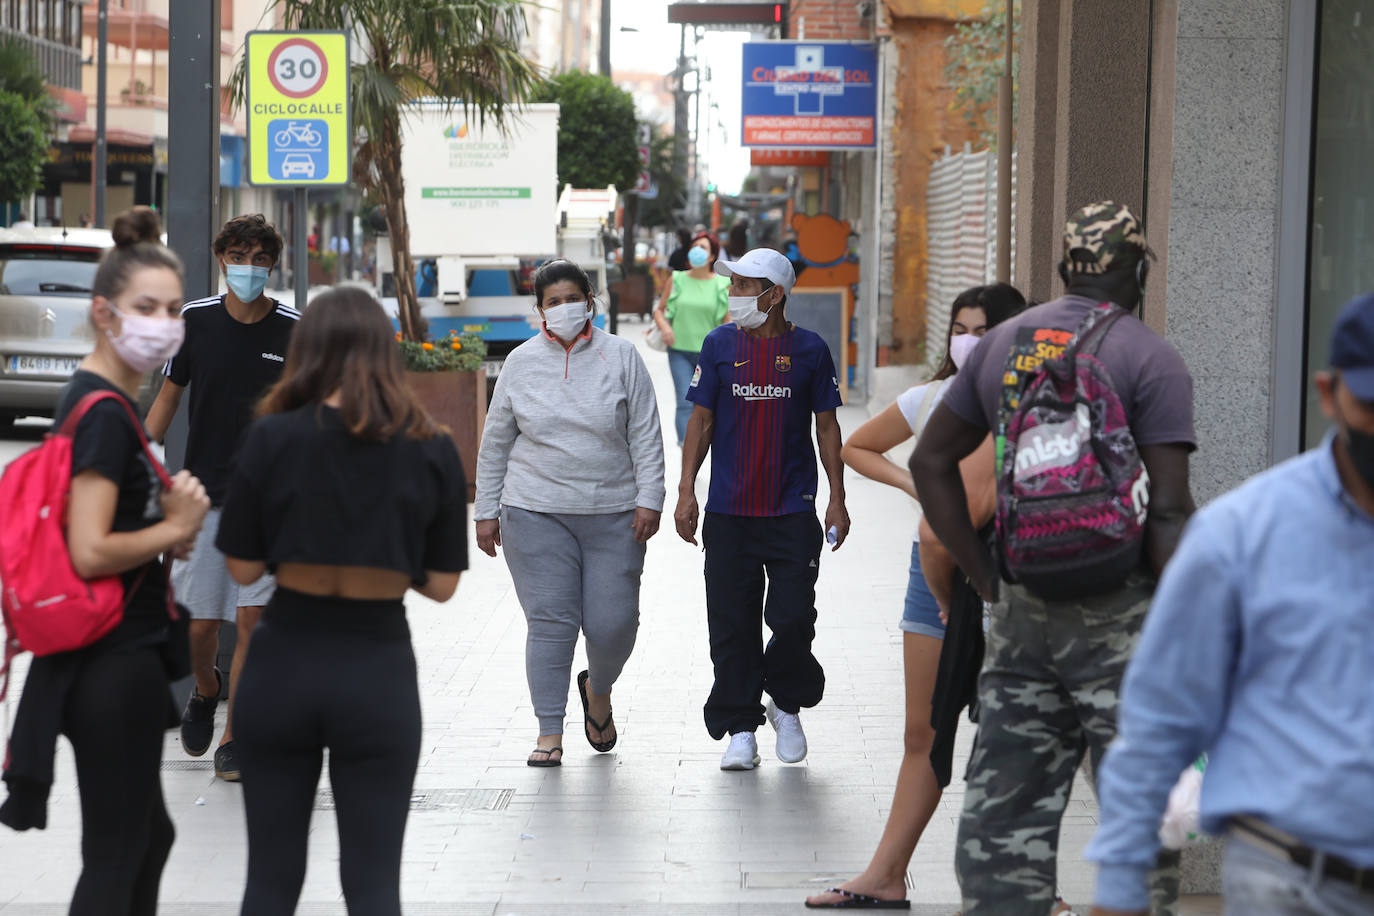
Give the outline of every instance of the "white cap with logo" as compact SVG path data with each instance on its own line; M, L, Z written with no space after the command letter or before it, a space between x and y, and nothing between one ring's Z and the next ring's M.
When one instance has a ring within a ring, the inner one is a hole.
M717 274L726 277L737 274L744 277L766 279L778 286L782 287L784 295L790 293L796 278L792 265L779 251L767 248L757 248L749 251L736 261L730 262L717 259L714 269Z

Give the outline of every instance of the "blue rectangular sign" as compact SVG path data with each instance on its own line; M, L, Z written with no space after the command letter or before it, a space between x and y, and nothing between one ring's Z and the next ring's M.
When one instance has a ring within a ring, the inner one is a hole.
M750 42L743 45L742 142L747 147L845 150L875 147L878 107L876 46L870 43L801 41Z

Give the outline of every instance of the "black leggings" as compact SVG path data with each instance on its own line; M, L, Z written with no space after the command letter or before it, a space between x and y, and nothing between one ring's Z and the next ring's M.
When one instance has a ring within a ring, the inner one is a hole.
M420 747L421 723L415 660L401 603L317 598L278 587L255 630L236 696L235 732L241 760L249 845L248 878L241 912L247 916L277 916L295 911L306 870L308 837L325 747L330 751L330 775L339 834L341 882L349 913L359 916L399 916L402 843Z
M82 815L82 870L70 908L70 916L156 916L160 878L174 839L174 829L164 804L160 774L164 735L168 725L170 699L166 672L161 655L156 648L113 650L95 656L85 663L69 695L62 725L74 749Z

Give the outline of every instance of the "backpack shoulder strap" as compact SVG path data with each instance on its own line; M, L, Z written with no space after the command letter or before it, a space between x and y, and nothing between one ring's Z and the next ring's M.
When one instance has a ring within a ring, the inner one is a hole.
M116 392L108 390L98 390L90 392L82 397L68 414L55 434L67 438L74 438L79 423L96 404L109 399L116 399L123 400Z
M1111 303L1104 303L1097 308L1104 310L1100 313L1096 310L1080 325L1069 351L1075 356L1079 354L1092 355L1096 354L1105 335L1115 323L1128 314L1125 310Z
M171 479L162 463L153 452L142 421L124 397L113 391L107 390L98 390L84 395L67 416L56 434L68 438L74 438L78 424L96 404L104 400L113 399L119 402L130 419L144 452L163 487L169 489L171 485Z

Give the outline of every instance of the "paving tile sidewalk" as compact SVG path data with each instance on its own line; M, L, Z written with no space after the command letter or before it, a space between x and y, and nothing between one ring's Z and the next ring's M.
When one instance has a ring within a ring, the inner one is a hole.
M725 773L717 768L723 746L706 736L700 708L711 683L700 552L676 538L670 518L680 459L668 433L669 503L663 531L651 542L644 580L640 640L612 699L621 742L611 754L596 755L581 736L575 686L570 690L564 767L532 770L523 763L537 733L524 678L524 623L504 562L476 553L453 601L441 606L414 595L407 601L419 661L425 721L421 761L404 852L403 894L409 914L689 914L799 913L804 895L851 877L864 867L883 827L901 752L903 687L898 629L914 516L906 498L850 473L845 478L854 530L845 548L823 559L818 590L819 623L816 650L827 670L826 701L802 717L811 744L803 765L779 764L767 725L759 733L763 765L752 773ZM179 835L162 882L163 914L237 914L246 861L240 788L215 781L209 759L190 760L168 732L163 787ZM64 744L46 832L0 832L0 915L62 914L79 870L79 813L71 754ZM946 916L959 908L951 862L963 785L956 780L941 804L908 870L913 913ZM314 822L301 914L342 914L335 826L325 778ZM1060 890L1085 913L1094 873L1080 856L1097 820L1092 795L1080 778L1063 828ZM672 388L663 356L646 350L667 428L671 429ZM852 430L865 418L859 408L841 410L842 428ZM954 770L961 772L973 731L964 729ZM1189 913L1219 912L1212 901L1200 901ZM638 340L641 326L629 321L623 333Z

